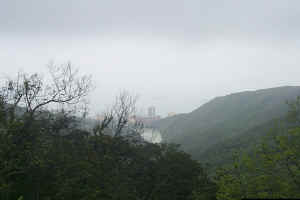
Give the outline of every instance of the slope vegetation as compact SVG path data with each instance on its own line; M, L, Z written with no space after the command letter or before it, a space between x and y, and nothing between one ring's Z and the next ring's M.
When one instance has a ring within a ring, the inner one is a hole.
M182 145L183 149L192 154L192 156L200 160L209 161L213 160L216 161L219 153L225 153L225 147L235 146L231 144L242 144L238 147L248 147L250 144L255 143L256 139L268 131L274 123L274 119L280 119L287 113L288 107L285 101L294 101L300 94L300 87L292 86L282 87L237 93L215 98L192 112L187 114L183 114L169 118L163 119L152 125L161 130L164 141L178 143Z

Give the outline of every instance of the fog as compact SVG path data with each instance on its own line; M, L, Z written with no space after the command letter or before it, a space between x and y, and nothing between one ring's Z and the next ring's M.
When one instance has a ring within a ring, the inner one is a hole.
M117 0L106 1L86 0L54 0L50 1L28 0L0 0L0 72L2 77L15 75L20 69L26 72L39 72L46 73L46 64L52 60L56 63L64 63L70 60L83 74L92 74L95 88L91 94L91 110L93 114L100 112L110 105L118 91L125 89L139 96L139 105L141 112L145 112L148 106L155 106L158 114L164 116L170 112L189 112L214 97L236 92L288 85L300 85L300 56L300 20L300 1L263 0L241 1L163 0L144 1L138 0L125 1Z

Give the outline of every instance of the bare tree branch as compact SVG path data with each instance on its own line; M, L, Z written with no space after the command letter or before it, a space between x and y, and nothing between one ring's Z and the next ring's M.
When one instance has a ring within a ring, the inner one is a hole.
M6 100L10 108L12 113L15 113L15 109L18 107L25 107L26 112L32 117L36 114L38 110L49 108L47 106L54 104L59 105L67 105L74 106L83 102L85 98L91 90L91 76L79 76L78 70L74 70L70 62L66 64L58 66L53 63L49 63L48 67L50 74L50 81L45 81L41 75L35 74L29 75L25 73L19 73L16 79L11 79L7 80L5 84L1 89L0 93Z
M128 91L123 91L117 96L116 97L115 103L113 105L111 109L104 114L103 119L99 123L94 130L94 135L99 135L103 134L103 130L106 129L110 130L110 131L114 137L118 137L126 135L129 136L129 135L133 135L133 133L141 135L143 128L144 127L142 123L134 120L134 122L130 122L131 118L133 121L136 111L136 107L137 97L135 96L130 95ZM126 132L125 130L126 127Z

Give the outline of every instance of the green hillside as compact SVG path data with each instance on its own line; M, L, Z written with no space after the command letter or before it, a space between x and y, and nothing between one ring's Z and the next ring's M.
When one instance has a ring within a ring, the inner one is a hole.
M190 113L176 116L164 119L155 123L154 126L162 130L163 138L165 141L177 143L181 144L184 150L192 154L196 158L203 161L213 161L213 163L217 163L222 160L227 156L232 155L228 146L232 147L235 145L247 148L253 143L262 135L267 132L274 124L273 119L282 117L287 113L288 107L286 103L287 100L291 101L296 99L300 94L300 87L285 86L287 87L282 87L237 93L221 97L216 98L207 103ZM220 152L226 156L219 158ZM226 155L225 148L228 153Z

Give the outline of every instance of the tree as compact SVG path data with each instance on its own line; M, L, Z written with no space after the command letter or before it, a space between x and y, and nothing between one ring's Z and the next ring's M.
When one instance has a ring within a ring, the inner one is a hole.
M300 160L299 156L300 152L300 130L299 126L300 102L300 97L295 102L289 103L290 107L287 118L287 121L283 122L284 126L277 126L268 134L257 148L253 154L236 154L233 165L232 165L219 171L217 178L218 189L217 196L218 199L226 200L236 200L244 198L300 198L300 181Z
M54 104L61 107L66 105L70 106L70 110L74 110L76 105L81 104L91 88L91 81L89 76L79 76L78 71L74 71L70 63L58 67L53 64L49 64L50 78L50 83L43 79L41 75L35 74L30 75L23 73L19 73L16 79L10 79L6 80L0 91L0 106L1 116L0 125L1 129L0 140L0 158L1 162L0 167L1 185L0 189L4 199L15 199L22 195L26 199L39 199L41 192L48 184L44 181L49 175L48 155L53 144L49 132L54 130L58 115L50 112L46 109L54 108ZM66 127L61 126L57 132Z
M193 160L176 145L168 144L153 144L142 139L140 135L143 130L142 124L131 120L135 113L136 98L123 91L118 97L115 104L105 116L104 120L98 124L92 133L84 129L76 123L78 117L76 107L82 100L90 89L88 78L76 78L69 65L62 69L50 73L54 84L50 88L39 75L19 75L17 81L9 81L3 87L0 94L0 197L4 200L14 200L19 198L33 200L63 200L68 199L77 200L96 200L100 199L107 200L158 200L169 199L180 200L191 199L198 191L197 196L212 192L207 189L209 185L207 175L198 162ZM70 113L64 109L58 113L49 111L53 105L71 105L70 110L76 112ZM63 73L55 73L59 71Z
M108 111L103 114L104 118L100 121L98 123L94 130L94 134L99 135L103 135L105 129L114 137L135 137L140 139L144 128L143 123L139 121L134 119L134 121L130 123L130 119L134 117L136 113L136 107L137 97L132 95L128 91L124 91L117 95L116 99L112 107Z
M25 73L19 73L16 79L8 79L1 89L0 95L3 101L7 104L10 111L10 119L14 120L17 109L25 108L24 112L31 117L39 113L54 104L61 106L77 106L81 103L85 103L84 98L87 96L91 89L91 76L79 76L78 71L73 69L71 63L59 66L52 63L48 65L50 77L49 83L40 76L42 75L36 74L29 75Z

